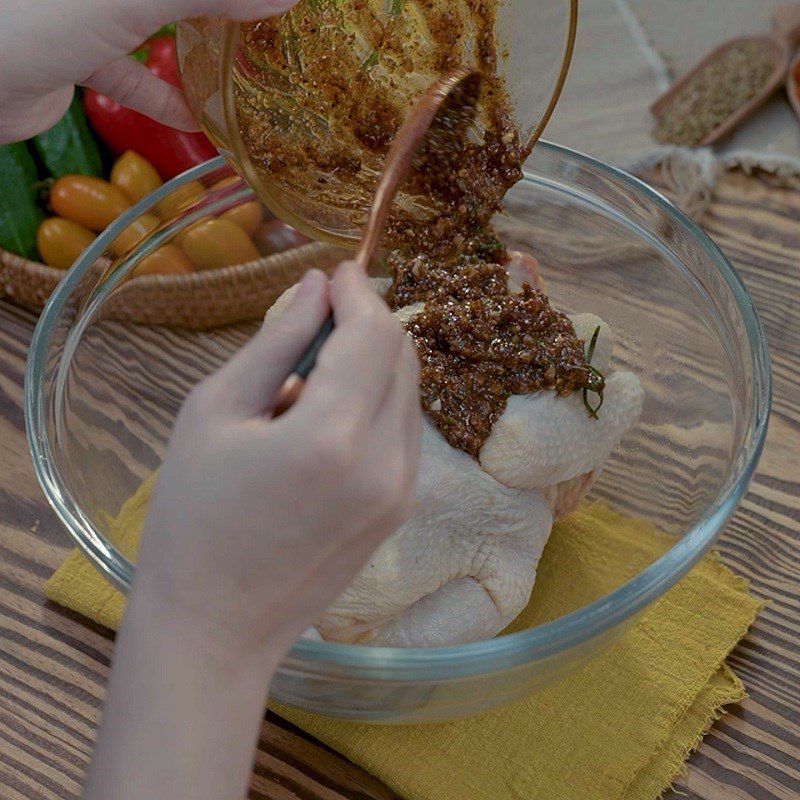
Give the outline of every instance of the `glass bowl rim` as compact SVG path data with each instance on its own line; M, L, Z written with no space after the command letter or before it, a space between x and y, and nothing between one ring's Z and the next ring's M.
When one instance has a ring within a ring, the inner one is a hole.
M346 235L312 223L283 200L280 188L265 181L254 166L245 147L237 120L233 87L234 66L242 22L223 20L224 31L219 66L221 103L230 141L227 146L232 150L232 156L250 187L254 190L257 198L276 216L310 238L324 241L344 247L356 247L359 237ZM560 61L551 88L550 95L539 119L531 130L526 145L533 148L539 141L554 111L562 93L572 61L578 22L578 0L566 0L565 11L565 39ZM207 134L213 138L212 131L206 130Z
M428 680L461 678L501 671L540 660L596 637L641 610L680 579L708 549L743 494L755 470L766 436L771 400L771 366L763 327L751 298L732 265L707 234L660 193L627 172L566 147L542 140L533 153L542 152L587 168L622 185L652 203L703 249L729 290L745 327L751 355L750 371L753 377L754 399L745 430L744 441L735 458L733 472L699 521L658 559L614 591L566 615L530 629L474 643L434 648L388 648L304 639L297 640L280 669L304 670L338 666L364 670L382 680ZM50 454L42 389L47 350L61 312L86 271L105 249L105 243L117 236L134 219L180 185L198 179L228 164L221 156L187 170L132 207L95 240L58 285L46 305L34 330L25 372L24 411L27 437L36 476L51 506L81 550L104 576L125 592L130 587L133 571L131 564L80 521L79 508L64 491ZM526 172L523 182L548 184ZM570 193L568 187L558 184L559 191Z

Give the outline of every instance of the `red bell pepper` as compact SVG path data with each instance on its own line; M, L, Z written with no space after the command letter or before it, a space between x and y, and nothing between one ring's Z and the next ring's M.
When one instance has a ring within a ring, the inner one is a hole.
M135 111L126 108L111 99L92 90L85 90L84 95L84 107L88 118L94 130L107 144L116 157L128 150L132 150L148 160L156 169L164 180L168 180L189 168L217 155L217 150L202 132L190 133L171 128ZM140 52L144 55L144 63L155 75L178 88L182 88L177 62L177 54L174 36L161 35L147 41Z

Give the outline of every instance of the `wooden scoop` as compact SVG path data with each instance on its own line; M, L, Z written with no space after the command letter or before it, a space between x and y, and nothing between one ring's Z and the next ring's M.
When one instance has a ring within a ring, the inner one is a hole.
M791 65L788 72L786 82L786 92L791 105L799 121L800 119L800 54L794 60Z
M363 237L355 257L356 263L366 271L374 258L397 190L405 178L422 143L435 158L435 151L460 146L475 116L481 82L481 75L477 71L459 70L434 82L412 109L391 143ZM310 345L295 367L280 391L273 414L277 416L287 410L297 399L304 383L314 366L318 354L334 327L333 315L329 314Z
M758 43L768 55L774 66L769 78L755 95L709 132L699 144L703 146L712 145L731 133L763 105L766 101L784 81L795 48L800 42L800 2L776 7L773 13L773 30L771 34L735 38L721 44L687 73L680 77L671 88L659 97L650 107L651 112L658 120L662 117L676 96L696 74L703 70L731 48L749 42Z

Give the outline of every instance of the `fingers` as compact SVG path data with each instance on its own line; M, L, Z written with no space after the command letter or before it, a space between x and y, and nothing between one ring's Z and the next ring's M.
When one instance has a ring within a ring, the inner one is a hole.
M418 360L411 340L405 339L395 370L394 379L385 400L374 419L373 429L377 438L376 447L392 452L399 447L403 449L404 460L415 473L419 455L422 413L419 398L419 373Z
M393 383L382 406L372 422L360 432L363 438L358 451L367 455L360 468L363 472L363 482L368 488L362 501L365 513L363 527L355 530L348 544L357 560L363 561L371 555L376 547L408 519L412 511L419 469L422 432L422 413L419 401L417 357L410 340L406 340L401 352ZM369 505L373 505L373 514L366 512Z
M403 330L395 321L385 303L373 290L369 278L354 262L345 262L337 270L331 282L330 294L336 327L321 351L296 408L305 407L305 411L319 418L341 417L341 412L346 409L354 426L370 422L382 404L392 384L405 337Z
M383 405L376 416L373 427L375 434L371 447L377 452L382 453L385 467L390 473L390 482L396 491L402 492L396 507L389 513L395 515L388 521L392 529L404 520L404 516L410 509L418 471L422 431L422 412L419 400L419 367L416 352L410 340L406 338L399 358L394 380Z
M141 63L130 57L125 56L114 61L93 73L85 82L86 86L103 94L127 108L137 111L166 125L185 131L197 131L200 127L191 112L182 91L157 77Z
M74 92L74 86L70 84L50 92L42 97L25 97L15 101L7 101L3 103L2 114L0 114L0 145L22 141L49 129L59 121L69 108Z
M255 20L281 14L293 7L298 0L162 0L158 3L151 0L124 0L124 19L128 28L142 40L164 25L187 18L216 15L229 19L240 21Z
M314 268L305 274L284 313L267 325L220 370L206 381L206 386L213 396L215 402L229 412L246 416L261 416L271 409L274 398L297 361L302 355L329 311L327 276Z
M422 417L418 396L418 368L416 354L408 339L402 349L392 386L383 405L371 423L364 425L344 452L339 448L336 475L341 485L334 492L335 502L338 508L351 507L358 509L345 535L330 539L325 552L319 551L326 561L326 572L333 575L351 575L367 561L381 543L395 532L409 517L412 512L418 475ZM338 436L323 432L323 441L341 441ZM326 463L325 452L317 463Z
M330 293L337 326L323 349L298 401L274 424L284 426L288 441L307 441L319 482L336 484L336 501L342 508L351 505L359 509L358 520L353 519L348 544L356 563L367 557L381 540L392 533L410 512L417 478L422 425L418 383L418 360L413 344L391 315L381 298L373 293L369 279L353 264L344 264L336 274Z

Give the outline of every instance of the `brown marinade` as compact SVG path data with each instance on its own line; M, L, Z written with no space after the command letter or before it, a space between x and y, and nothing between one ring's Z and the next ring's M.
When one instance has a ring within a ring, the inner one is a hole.
M393 280L387 299L393 308L424 301L426 307L406 324L421 361L420 385L422 405L450 444L476 457L494 424L504 410L509 396L549 389L563 396L579 389L602 392L604 379L588 365L582 340L578 338L568 317L552 308L546 296L526 283L519 294L509 292L506 268L507 250L486 236L466 241L463 252L448 262L434 261L423 255L404 259L395 252L388 261Z
M498 75L494 29L498 0L468 0L455 6L448 0L391 0L389 17L375 12L379 4L362 0L304 0L284 16L241 25L241 49L247 68L270 88L259 94L234 85L237 116L243 143L256 170L278 180L290 193L313 194L316 203L340 207L346 195L356 217L365 222L389 144L413 103L434 78L467 66L482 73L476 129L483 133L460 142L458 152L421 153L404 184L403 192L415 202L394 205L383 239L387 248L403 246L420 253L454 249L462 235L484 226L498 209L507 190L522 177L521 165L529 150L520 141L503 79Z
M510 100L498 71L494 28L498 0L467 0L455 6L448 0L391 1L389 18L376 13L376 3L363 1L304 0L283 17L242 25L241 48L252 69L268 76L272 89L260 99L237 89L237 113L242 138L254 166L279 178L289 192L312 193L317 203L342 204L342 187L356 187L351 208L366 222L369 207L356 205L373 194L389 144L422 87L409 87L406 75L437 77L468 65L482 75L475 128L483 135L429 137L417 155L402 190L414 202L395 202L384 237L392 283L386 300L393 309L420 302L426 305L407 325L421 361L420 391L422 405L450 444L476 457L511 395L548 389L564 395L579 389L602 392L603 377L587 363L583 344L566 316L554 310L544 294L525 283L519 294L509 292L506 249L487 228L508 189L522 177L521 164L528 153L513 122Z

